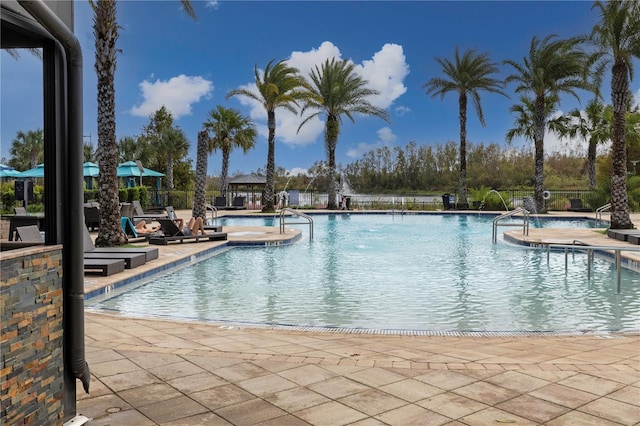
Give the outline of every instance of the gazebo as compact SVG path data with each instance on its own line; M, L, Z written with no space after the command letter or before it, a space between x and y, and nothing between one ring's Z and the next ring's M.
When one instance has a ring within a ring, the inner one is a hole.
M237 176L230 179L227 184L229 193L233 196L238 196L240 192L247 195L249 204L255 208L261 200L261 196L265 186L266 186L266 177L258 175L240 175L242 176ZM256 199L256 190L258 190L258 195Z

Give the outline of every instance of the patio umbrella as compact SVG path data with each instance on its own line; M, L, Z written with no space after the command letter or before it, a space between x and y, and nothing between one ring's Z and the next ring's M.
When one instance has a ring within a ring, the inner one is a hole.
M99 174L99 167L97 164L90 162L85 162L83 165L83 176L86 177L97 177Z
M0 164L0 178L5 178L16 177L14 176L20 173L20 172L16 170L12 167L2 164Z
M120 164L117 168L117 177L134 177L145 176L162 177L166 175L146 168L143 168L142 174L139 169L137 163L133 161L128 161Z
M0 172L0 178L11 178L16 177L16 175L20 173L19 171L15 170L11 170L1 169Z
M36 167L22 172L20 172L13 176L13 177L20 178L43 178L44 176L44 164L40 164Z

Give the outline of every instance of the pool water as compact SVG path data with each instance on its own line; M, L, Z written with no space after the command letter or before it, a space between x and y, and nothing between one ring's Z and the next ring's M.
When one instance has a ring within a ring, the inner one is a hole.
M622 270L622 293L616 294L616 269L610 262L596 259L592 268L592 278L587 280L587 256L579 253L571 255L566 270L564 253L552 253L548 263L546 252L491 241L492 217L476 215L347 215L314 215L314 240L308 240L308 225L295 225L303 231L303 238L294 244L275 247L234 248L196 264L159 278L115 297L95 304L96 308L117 310L127 314L161 315L208 320L349 328L456 331L523 331L640 330L640 275L627 270ZM582 221L555 220L535 222L531 226L560 227L594 226ZM273 225L273 218L257 219L231 219L223 225Z

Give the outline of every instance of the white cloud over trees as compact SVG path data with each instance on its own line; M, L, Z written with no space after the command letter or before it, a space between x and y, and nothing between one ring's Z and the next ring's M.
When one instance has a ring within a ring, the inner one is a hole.
M154 82L145 80L139 84L143 100L141 104L133 107L130 111L133 116L147 117L159 109L164 105L172 114L175 120L183 116L192 114L192 104L196 103L202 98L209 99L214 88L213 83L199 76L187 76L183 74L163 81L158 79Z

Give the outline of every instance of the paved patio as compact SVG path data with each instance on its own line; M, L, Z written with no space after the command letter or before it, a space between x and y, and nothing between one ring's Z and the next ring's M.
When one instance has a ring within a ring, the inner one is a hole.
M86 315L86 357L92 372L91 395L86 395L78 384L78 413L91 418L90 425L385 425L483 425L506 423L524 425L640 425L640 337L639 333L582 335L464 336L349 334L326 331L299 331L195 322L121 317L88 311ZM165 263L193 257L220 242L161 246L160 258L148 263L154 269ZM130 277L118 274L111 277L86 277L87 292ZM262 230L224 228L231 238L267 238ZM582 237L594 238L594 244L613 243L606 236L592 232ZM546 238L541 233L530 238ZM121 274L137 274L134 269Z

